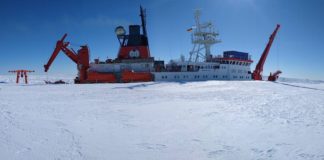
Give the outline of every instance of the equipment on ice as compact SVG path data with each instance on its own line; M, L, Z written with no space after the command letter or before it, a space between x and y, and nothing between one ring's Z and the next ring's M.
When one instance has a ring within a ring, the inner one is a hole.
M27 73L36 72L32 70L26 70L20 69L22 70L15 70L7 71L11 73L16 73L17 74L16 81L17 85L19 82L20 77L23 78L25 78L25 84L28 84L28 78Z
M45 80L45 83L48 84L68 84L68 83L62 80L53 81L55 82Z

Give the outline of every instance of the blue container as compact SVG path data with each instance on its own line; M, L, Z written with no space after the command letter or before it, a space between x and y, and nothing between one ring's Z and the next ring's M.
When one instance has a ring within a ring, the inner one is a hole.
M234 51L224 51L223 56L225 58L235 58L244 60L248 60L249 54L244 52Z

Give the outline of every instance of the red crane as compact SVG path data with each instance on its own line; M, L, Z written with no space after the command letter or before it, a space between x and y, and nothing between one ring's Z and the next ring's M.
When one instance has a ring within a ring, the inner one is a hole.
M89 50L87 46L86 45L82 46L81 47L77 52L77 54L73 49L69 49L68 47L70 43L71 42L64 42L64 41L67 36L65 33L61 39L62 40L57 41L55 49L52 54L50 58L47 63L47 64L43 65L46 73L49 69L51 65L60 51L63 51L71 60L77 64L77 67L79 71L79 76L80 80L84 80L87 79L87 70L89 67Z
M281 25L277 24L276 28L272 34L271 35L269 39L269 41L261 56L259 61L257 65L256 66L255 70L253 71L252 78L255 80L262 80L262 77L263 67L269 52L272 44L278 31ZM277 71L273 74L270 74L269 78L267 79L270 81L274 81L278 78L280 73L282 73L281 71Z
M27 73L36 72L32 70L11 70L13 71L9 71L7 72L13 73L17 73L17 74L16 82L18 85L20 77L23 78L24 76L25 80L25 83L28 84L28 78Z
M283 72L279 70L273 73L270 73L269 78L268 76L268 81L275 81L279 78L279 74L280 74Z

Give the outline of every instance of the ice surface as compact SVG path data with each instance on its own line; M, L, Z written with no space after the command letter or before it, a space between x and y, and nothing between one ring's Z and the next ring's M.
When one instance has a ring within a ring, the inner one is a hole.
M92 159L99 160L113 159L118 160L143 160L174 159L178 160L197 159L312 159L324 159L324 82L282 80L278 83L254 81L241 82L233 81L215 81L180 83L160 83L156 82L123 84L79 84L45 85L43 80L63 80L73 82L73 76L50 77L29 75L31 85L14 84L15 76L0 76L0 90L0 159L9 160L19 160L23 159L38 160Z

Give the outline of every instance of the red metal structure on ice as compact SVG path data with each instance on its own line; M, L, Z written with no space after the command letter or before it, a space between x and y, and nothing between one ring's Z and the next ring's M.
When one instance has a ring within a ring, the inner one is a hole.
M276 81L279 77L279 75L283 72L279 70L273 73L270 73L269 78L268 76L268 81Z
M27 73L36 72L32 70L14 70L10 71L7 71L11 73L16 73L17 74L16 81L17 85L19 82L20 77L23 78L25 78L25 84L28 84L28 78Z
M255 80L262 80L262 76L263 68L265 62L270 50L272 44L278 31L281 25L277 24L276 28L272 34L271 35L269 39L269 41L266 47L263 52L262 56L261 56L259 61L257 65L256 66L255 70L253 71L252 78ZM270 76L268 78L269 81L276 81L281 73L283 73L279 70L274 73L270 73Z

